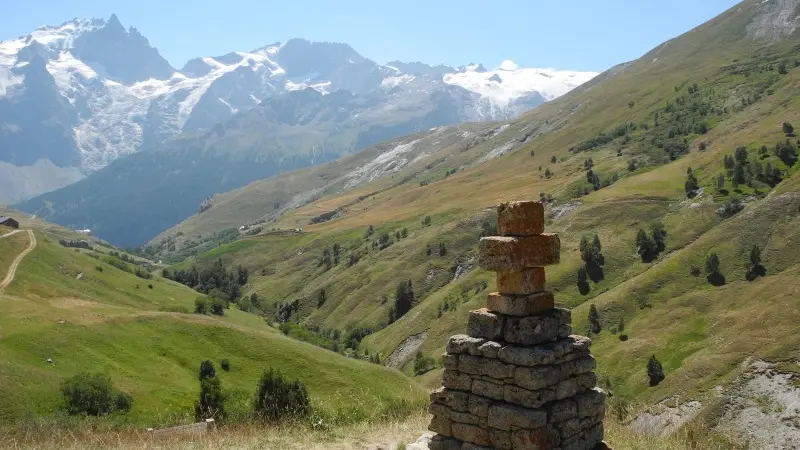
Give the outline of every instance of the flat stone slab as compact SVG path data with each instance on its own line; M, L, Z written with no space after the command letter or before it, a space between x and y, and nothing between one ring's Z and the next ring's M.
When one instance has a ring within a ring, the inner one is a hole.
M545 290L545 271L543 267L534 267L515 272L509 272L499 271L496 278L498 291L503 294L518 295L526 295Z
M491 340L501 339L503 336L503 330L505 322L505 317L495 313L486 308L470 311L467 326L467 333L470 337L477 338L483 338Z
M480 245L479 266L486 270L508 272L516 272L535 267L542 267L558 263L560 259L560 240L556 234L543 234L538 236L516 237L506 237L494 236L481 238Z
M500 204L498 207L498 214L497 227L498 233L502 236L529 236L542 234L544 231L544 207L541 202L533 201L517 201Z
M536 314L553 309L555 306L553 292L544 291L537 293L523 296L503 294L497 292L488 294L487 303L488 310L497 313L513 316L527 316Z

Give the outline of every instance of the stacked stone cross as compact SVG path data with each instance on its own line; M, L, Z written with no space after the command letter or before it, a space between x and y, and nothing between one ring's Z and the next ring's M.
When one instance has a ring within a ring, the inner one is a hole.
M437 433L429 444L430 450L586 450L606 447L602 443L605 394L596 388L595 361L589 352L590 340L585 337L572 335L570 310L555 308L553 293L545 290L544 266L559 263L560 243L557 235L544 233L544 209L540 202L512 202L499 205L497 227L499 236L481 238L479 263L482 268L497 272L498 292L488 294L488 307L470 311L466 335L451 336L444 357L443 387L431 393L430 412L433 416L429 429Z

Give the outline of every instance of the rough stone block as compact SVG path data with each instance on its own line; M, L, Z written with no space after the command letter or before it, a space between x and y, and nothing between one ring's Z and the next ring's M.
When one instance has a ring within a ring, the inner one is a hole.
M563 450L591 450L587 443L581 436L576 436L572 438L567 442L562 442L560 449Z
M449 419L453 422L463 423L468 424L479 425L481 422L480 417L469 413L452 411L450 414Z
M497 227L498 233L502 236L529 236L542 234L544 230L544 207L541 202L533 201L515 201L504 203L499 205L497 210L498 214Z
M581 374L563 381L562 381L555 386L555 399L561 400L567 398L572 397L589 389L595 386L597 381L595 373L589 372L587 373Z
M445 418L450 418L451 412L450 408L443 404L439 403L430 403L428 410L430 414L438 417Z
M541 313L553 309L555 306L553 292L543 291L528 295L513 295L497 293L497 292L488 294L487 303L488 310L498 313L513 316L528 316Z
M528 268L545 266L558 263L560 259L560 240L556 234L543 234L538 236L516 237L506 237L494 236L481 238L480 243L479 265L486 270L508 272L517 272Z
M583 430L580 425L580 421L574 418L568 420L557 423L554 424L560 435L563 443L566 439L578 434Z
M578 417L578 411L576 401L570 399L566 399L561 401L551 403L547 405L548 419L549 422L560 422Z
M490 447L475 444L467 442L464 442L460 450L495 450Z
M474 355L481 355L479 347L487 341L481 338L466 336L468 335L455 335L450 337L446 349L447 353L454 354L464 354L466 353Z
M489 428L489 436L492 447L493 445L496 449L509 450L514 449L511 441L511 435L510 431L505 431L492 428Z
M458 369L458 355L454 354L444 353L442 356L442 366L446 369Z
M601 389L597 388L593 388L579 395L574 398L577 406L577 417L580 418L591 416L603 415L605 411L604 403L606 396L605 392Z
M490 445L488 430L475 425L459 423L453 423L451 428L453 437L462 441L485 446Z
M459 359L458 371L464 373L486 376L498 380L502 380L513 377L515 367L497 360L488 358L468 355L462 355Z
M535 430L523 429L513 431L511 437L513 450L544 450L550 448L548 441L548 433L546 428L540 428Z
M587 443L589 449L593 448L604 439L604 427L602 422L585 431L584 437Z
M429 450L461 450L462 442L452 438L440 435L435 435L431 440L428 445L429 445Z
M539 408L548 403L556 399L555 394L555 389L551 387L537 391L533 391L511 384L504 385L503 398L506 402L511 403L529 408Z
M553 364L566 360L568 357L575 358L588 355L590 342L589 338L578 336L571 336L569 337L560 339L554 342L540 345L533 347L527 347L511 345L507 345L501 348L498 352L497 358L501 361L519 366L526 366L530 367Z
M489 407L488 423L489 427L507 431L519 428L528 429L535 429L543 427L547 424L547 413L543 410L537 410L525 408L508 404L499 404Z
M504 316L492 312L486 308L470 311L467 326L467 334L472 337L483 338L494 340L502 338L505 320Z
M488 410L492 403L490 399L481 396L475 395L470 395L468 403L468 408L470 413L483 418L488 416Z
M493 382L482 379L475 379L472 383L472 393L478 395L496 400L504 400L504 385L501 383Z
M569 325L561 325L560 327L559 325L558 336L560 338L565 338L569 337L572 333L572 327Z
M452 423L447 417L434 416L431 420L429 426L429 430L444 436L452 436Z
M514 272L498 271L496 277L498 291L503 294L518 295L526 295L545 290L546 279L545 276L545 269L542 267L533 267Z
M535 345L558 338L559 326L571 323L571 314L568 309L556 308L535 316L521 317L514 317L510 316L506 318L503 336L505 340L510 343L529 345Z
M492 341L487 341L478 347L478 349L481 353L482 356L493 359L497 358L498 352L502 348L502 344Z
M449 407L450 409L463 412L469 410L468 403L471 395L465 392L456 391L442 387L430 393L430 399L432 403L436 403L443 404Z
M470 391L472 387L472 378L467 374L463 374L457 371L451 370L445 370L443 374L443 386L448 388L453 389L464 391Z

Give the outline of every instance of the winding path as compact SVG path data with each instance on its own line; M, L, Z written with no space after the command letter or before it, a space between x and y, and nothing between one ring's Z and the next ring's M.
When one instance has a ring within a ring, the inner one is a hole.
M12 262L5 277L0 284L0 293L2 293L7 286L13 281L17 268L27 254L31 252L36 247L37 243L35 235L32 230L27 230L29 238L29 243L26 249L21 252ZM0 239L22 231L21 229L1 236Z

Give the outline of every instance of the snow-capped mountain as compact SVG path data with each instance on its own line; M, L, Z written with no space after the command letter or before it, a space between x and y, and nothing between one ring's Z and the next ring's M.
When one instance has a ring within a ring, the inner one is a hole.
M387 111L401 111L423 93L463 91L452 104L458 112L451 116L464 120L506 119L562 94L595 75L591 73L561 72L550 69L523 69L508 61L490 72L477 65L458 68L396 61L383 66L363 57L346 44L310 42L298 38L247 52L234 52L223 56L194 58L179 70L174 69L134 27L125 29L114 14L108 19L76 19L57 26L40 28L27 35L0 43L0 202L14 202L51 190L103 167L123 155L158 147L164 140L179 133L206 130L240 112L253 108L268 98L310 88L324 94L345 90L357 95L369 95Z

